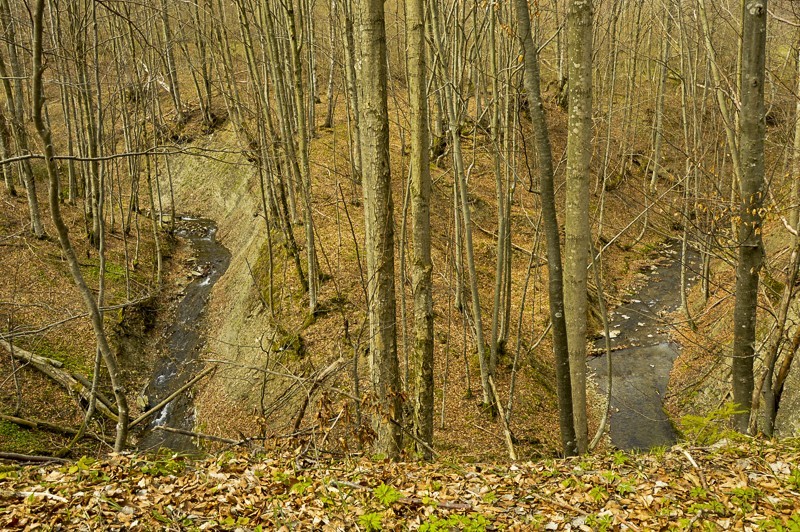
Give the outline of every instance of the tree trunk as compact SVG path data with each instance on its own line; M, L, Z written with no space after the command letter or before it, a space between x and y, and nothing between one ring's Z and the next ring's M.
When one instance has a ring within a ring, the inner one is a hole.
M476 347L480 367L483 402L486 407L492 404L492 394L489 382L489 362L484 343L482 313L474 255L474 249L472 235L472 225L461 143L459 102L460 97L454 93L456 84L446 71L454 67L450 65L445 66L442 58L447 57L440 24L438 9L434 2L431 6L431 26L437 53L441 57L436 63L444 90L441 92L447 118L453 156L455 192L463 221L463 243L466 250L467 269L470 277L470 288Z
M360 86L362 167L367 248L368 310L370 325L370 355L372 382L379 410L375 417L377 437L374 447L375 452L394 458L398 457L402 444L402 434L398 423L402 421L402 415L397 352L395 279L394 274L394 226L389 154L389 131L387 97L387 82L386 39L383 0L362 0L360 7L361 51Z
M116 359L108 343L103 326L102 318L98 305L81 272L78 260L69 238L67 227L62 219L60 210L58 173L54 158L54 151L50 131L46 125L43 117L44 95L42 80L44 71L42 60L42 23L45 0L37 0L34 14L33 71L32 93L33 103L33 120L44 147L50 185L49 198L51 214L62 250L65 256L74 281L86 305L99 347L108 371L117 404L118 414L117 430L114 448L116 452L122 451L127 440L128 424L128 407L124 387L121 381Z
M11 147L11 137L3 111L0 108L0 158L5 159L9 158L12 154ZM2 173L4 183L9 196L15 197L17 194L13 179L12 165L4 164L0 166L0 173Z
M4 86L11 123L16 142L19 155L30 154L24 109L25 99L22 82L27 78L27 74L23 71L17 51L15 25L8 0L0 0L0 20L3 26L8 51L11 72L9 73L0 55L0 74ZM38 238L45 238L46 234L42 224L33 170L29 160L23 160L20 165L28 203L32 232Z
M430 211L431 179L429 157L429 142L424 13L424 0L409 0L406 5L406 14L408 53L408 79L411 120L411 158L410 162L411 180L411 199L413 230L413 249L412 286L414 302L414 346L415 397L414 422L416 436L430 447L433 442L434 391L433 372L434 355L433 348L433 310ZM417 449L429 460L433 458L429 450L421 446Z
M178 125L183 124L184 120L184 116L177 75L177 70L173 48L173 38L170 23L170 17L166 0L160 0L160 11L162 26L162 33L164 41L164 56L167 72L167 77L169 85L170 93L176 113L176 121Z
M297 123L297 151L299 159L300 183L305 212L304 221L306 240L307 277L309 301L309 309L312 315L316 310L319 280L318 267L315 246L313 219L312 200L308 144L309 134L306 119L305 101L302 78L302 67L300 54L301 48L296 29L296 22L294 12L289 1L289 8L286 14L290 40L289 51L292 64L291 72L295 107L295 116Z
M734 416L735 428L741 432L747 432L754 384L753 367L755 352L759 275L763 263L764 253L761 231L762 219L761 210L764 197L764 164L765 118L764 95L767 0L747 0L743 10L741 102L741 121L740 152L741 170L740 183L741 203L738 224L738 258L736 277L732 371L734 400L740 413Z
M344 39L345 57L344 62L345 66L346 84L349 103L349 111L352 118L354 132L351 145L351 178L354 184L361 183L361 149L360 118L359 92L356 80L356 46L354 36L354 27L352 0L343 0L343 7L345 22L345 34Z
M653 153L651 178L649 188L649 193L655 193L657 188L657 181L661 172L660 167L661 151L663 132L664 107L666 90L669 58L670 57L671 41L670 35L672 19L670 15L669 5L665 4L663 8L663 22L665 29L661 61L661 68L658 87L653 138Z
M571 0L568 9L567 37L569 54L569 108L567 154L567 182L565 220L565 255L564 298L568 340L574 417L578 450L581 454L587 451L588 435L586 404L587 263L590 240L589 207L589 178L592 149L592 36L593 6L591 0Z
M560 246L560 238L555 201L552 151L541 94L538 55L537 49L531 34L529 8L526 0L515 0L515 5L517 20L517 35L521 43L524 61L523 80L529 103L529 111L533 126L539 165L543 223L547 244L550 314L553 332L553 348L554 352L562 448L565 455L574 455L577 451L571 389L570 365L564 307L561 251Z

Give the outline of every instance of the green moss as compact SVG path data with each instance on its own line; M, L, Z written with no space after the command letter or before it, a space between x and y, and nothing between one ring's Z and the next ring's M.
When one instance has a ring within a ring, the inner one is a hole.
M773 277L765 268L761 280L766 289L766 293L770 300L775 304L779 303L785 287L784 283L783 283Z
M23 341L19 342L21 347L35 354L62 362L66 368L78 371L87 376L91 370L91 361L87 361L81 352L72 352L50 343L47 339L39 339L34 343L30 343Z
M125 268L122 266L107 260L105 264L105 278L107 283L112 283L116 284L125 282ZM100 269L99 264L96 265L92 264L91 266L85 267L85 274L91 279L99 279Z
M5 421L0 421L0 448L13 452L22 452L27 453L36 452L40 452L44 449L42 445L42 440L40 433L37 431L21 427L13 423Z
M276 328L272 345L273 352L287 354L293 357L302 358L305 354L305 343L299 332L295 333L290 333L280 325L276 325Z

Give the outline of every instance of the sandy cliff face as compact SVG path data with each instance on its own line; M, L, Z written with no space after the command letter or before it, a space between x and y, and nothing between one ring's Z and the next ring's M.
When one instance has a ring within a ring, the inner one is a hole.
M800 436L800 365L796 359L792 366L785 385L785 391L781 399L780 407L776 419L776 434L780 437L796 437ZM800 323L800 300L796 299L789 315L789 323L796 325L790 328L787 334L789 341L798 333L797 328Z
M217 238L232 254L229 269L214 287L207 309L208 340L201 358L224 361L212 378L201 384L195 400L198 428L211 433L228 432L235 423L245 433L250 427L243 427L260 395L253 390L259 379L249 367L263 367L265 354L259 345L270 328L267 312L263 311L250 269L256 264L267 235L260 200L260 187L256 170L239 154L210 152L209 157L175 156L171 164L176 213L200 215L215 220L219 227ZM221 130L205 140L207 146L236 146L236 138L230 131Z

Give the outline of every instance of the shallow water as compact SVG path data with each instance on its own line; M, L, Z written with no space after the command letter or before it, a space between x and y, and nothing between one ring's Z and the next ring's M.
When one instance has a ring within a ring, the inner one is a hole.
M199 218L182 217L175 234L190 241L194 252L194 260L192 274L193 280L183 288L183 296L178 304L173 322L168 328L160 344L163 354L156 363L151 381L147 388L148 408L154 406L173 393L192 378L202 368L198 358L206 340L206 331L204 327L204 312L213 286L229 267L231 253L216 241L217 226L213 221ZM187 430L194 429L195 415L193 402L189 392L184 392L169 403L153 416L139 443L139 449L146 450L163 447L181 451L197 450L190 437L152 429L156 426L166 426Z
M669 331L672 325L664 317L681 306L680 291L681 250L679 241L665 244L661 257L646 270L647 279L641 288L622 305L609 314L610 344L612 348L623 346L627 348L611 352L612 376L611 413L609 431L612 444L619 449L647 449L658 446L674 444L678 438L672 422L663 409L663 401L673 364L678 355L680 347L671 341ZM606 355L590 358L588 364L601 391L607 394L608 384ZM691 250L686 256L688 280L690 284L699 277L700 265L699 255ZM596 347L604 349L604 339L596 341Z

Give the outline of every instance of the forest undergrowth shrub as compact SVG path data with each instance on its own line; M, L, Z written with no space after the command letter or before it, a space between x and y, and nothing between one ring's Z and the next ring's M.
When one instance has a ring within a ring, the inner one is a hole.
M723 439L732 437L736 434L731 428L731 421L734 415L742 413L733 402L726 402L723 406L704 415L686 415L681 418L679 422L679 426L684 438L693 444L698 445L711 445Z

